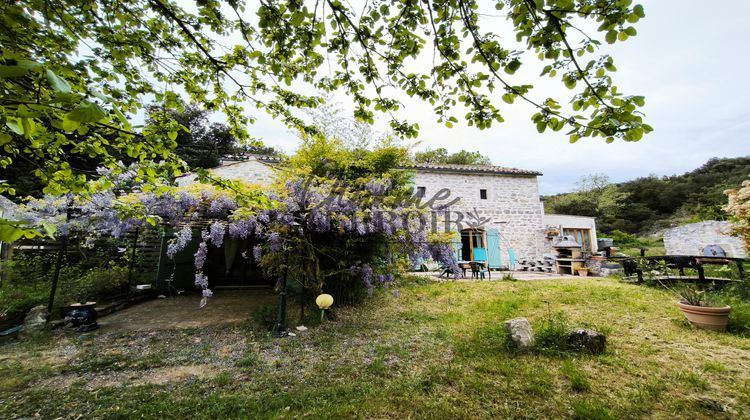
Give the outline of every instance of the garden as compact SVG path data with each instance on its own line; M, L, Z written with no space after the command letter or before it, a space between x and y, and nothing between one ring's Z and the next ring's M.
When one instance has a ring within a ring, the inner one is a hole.
M747 325L750 306L745 302L730 323L729 333L718 333L697 329L688 324L675 305L675 297L664 289L628 284L614 278L529 281L484 281L436 282L409 276L400 280L399 298L380 288L362 305L337 309L336 318L281 339L272 338L261 324L250 320L232 325L152 331L99 331L83 335L60 332L4 347L0 357L0 416L5 417L23 416L62 417L268 417L423 417L439 411L445 417L545 417L612 418L679 417L687 413L697 417L742 417L750 408L750 343ZM571 349L560 340L563 331L576 327L592 328L607 334L607 351L596 355ZM502 321L519 316L528 317L534 329L536 347L523 353L510 345Z

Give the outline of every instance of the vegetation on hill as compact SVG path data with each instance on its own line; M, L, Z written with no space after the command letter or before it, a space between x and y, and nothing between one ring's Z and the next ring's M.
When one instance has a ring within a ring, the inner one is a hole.
M603 232L610 233L616 230L632 234L642 234L677 223L683 223L702 220L723 220L729 217L722 208L728 202L724 190L739 188L744 180L750 176L750 156L734 158L713 158L700 167L684 174L665 177L649 176L618 184L611 183L606 175L592 175L582 178L574 192L545 197L545 212L552 213L570 214L596 217L598 229Z

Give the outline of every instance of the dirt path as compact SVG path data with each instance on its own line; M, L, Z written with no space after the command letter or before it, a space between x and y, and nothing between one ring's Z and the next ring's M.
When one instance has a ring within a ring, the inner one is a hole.
M99 324L103 330L140 331L147 331L170 329L199 328L216 325L223 325L245 321L250 318L254 310L261 306L276 303L278 298L271 290L254 290L217 290L205 308L199 308L200 297L196 295L170 297L163 299L158 299L142 303L99 319Z

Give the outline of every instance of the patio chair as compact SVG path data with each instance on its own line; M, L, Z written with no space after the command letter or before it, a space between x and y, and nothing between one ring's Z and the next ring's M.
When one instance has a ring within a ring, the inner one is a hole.
M445 275L447 279L449 276L453 276L454 274L453 269L449 266L447 266L445 265L440 267L441 272L438 277L443 277L441 276Z
M485 272L488 278L490 277L489 269L485 267L485 265L479 262L470 262L470 266L472 273L473 278L481 279L485 279Z

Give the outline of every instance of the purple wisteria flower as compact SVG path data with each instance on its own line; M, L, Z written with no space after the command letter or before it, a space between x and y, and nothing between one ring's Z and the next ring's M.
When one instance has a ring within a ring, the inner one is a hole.
M202 289L207 289L208 287L208 278L202 272L198 272L195 276L195 282L194 280L195 285L201 288Z
M207 255L207 243L204 241L199 244L198 249L195 254L195 258L194 262L196 269L202 269L205 263Z
M282 241L279 233L275 232L273 232L268 236L270 250L274 252L280 251L282 248Z
M262 247L259 245L255 245L252 250L254 259L256 263L259 262L260 262L262 255Z
M211 243L216 247L220 247L223 243L225 232L225 226L222 222L216 221L210 226L210 230L209 234Z
M173 260L176 253L184 249L192 239L192 229L189 225L185 225L180 231L178 231L175 238L171 240L167 247L166 255Z
M253 218L246 218L235 220L230 222L228 226L229 235L234 239L245 239L253 235L255 231L256 225L256 220Z
M372 282L373 276L373 269L368 265L363 265L361 269L361 273L368 292L368 296L372 296L374 290L374 286Z

